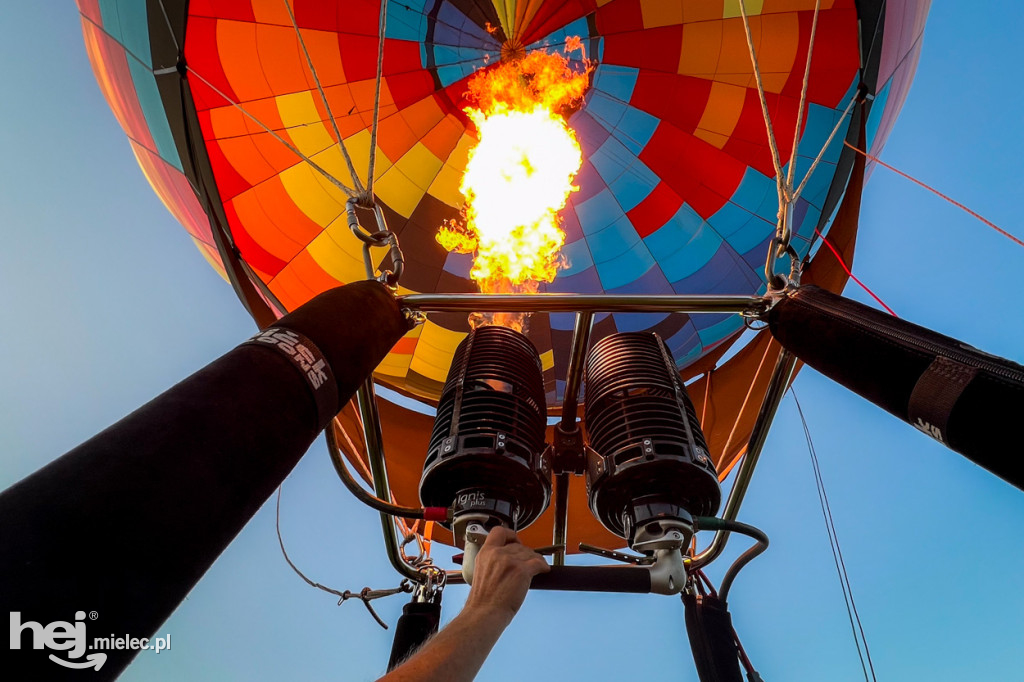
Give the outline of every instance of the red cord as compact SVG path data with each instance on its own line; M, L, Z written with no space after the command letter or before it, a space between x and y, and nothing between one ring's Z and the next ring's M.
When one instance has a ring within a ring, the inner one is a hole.
M845 145L869 159L928 190L957 207L961 209L1014 242L1020 246L1024 247L1024 241L1011 234L966 206L923 182L896 168L882 161L878 158L852 145L848 142L844 141Z
M843 260L839 252L816 227L815 232L834 255L846 273L889 313L895 317L900 317L887 305L868 287L858 278L852 272Z

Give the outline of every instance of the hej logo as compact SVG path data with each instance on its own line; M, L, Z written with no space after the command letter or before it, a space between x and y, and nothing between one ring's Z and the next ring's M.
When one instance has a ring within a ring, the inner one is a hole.
M78 659L85 653L87 645L86 634L85 611L76 611L74 622L55 621L45 626L38 622L28 621L21 623L21 612L10 612L10 650L17 650L21 648L23 631L31 631L32 649L50 649L58 651L66 651L69 659ZM71 668L94 668L99 671L107 657L106 653L94 653L89 655L82 661L65 660L50 653L49 658L56 663Z

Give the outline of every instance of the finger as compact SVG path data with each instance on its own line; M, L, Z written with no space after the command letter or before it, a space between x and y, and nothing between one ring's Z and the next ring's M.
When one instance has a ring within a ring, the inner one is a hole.
M531 571L531 575L536 575L542 573L546 573L550 571L551 567L544 558L537 554L536 558L529 561L528 565Z
M518 543L518 540L514 531L503 526L496 526L490 530L483 546L500 547L507 544Z

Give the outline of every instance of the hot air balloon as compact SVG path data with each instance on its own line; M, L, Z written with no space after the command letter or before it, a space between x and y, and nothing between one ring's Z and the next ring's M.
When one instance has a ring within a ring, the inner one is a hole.
M439 224L456 216L461 200L455 191L474 132L462 112L466 78L511 54L556 48L570 36L581 36L595 65L585 102L569 119L584 148L585 163L565 214L567 265L545 292L757 296L766 290L765 256L776 235L778 200L761 107L744 43L744 23L736 8L614 2L560 6L436 3L436 7L348 3L336 12L297 4L233 9L165 6L167 22L145 15L104 16L103 8L82 5L86 38L102 85L153 185L262 325L330 287L364 278L363 245L348 228L345 184L367 186L371 141L376 135L374 191L388 228L401 242L405 263L400 294L471 292L468 257L446 253L432 240ZM826 151L793 210L791 247L798 260L810 259L803 280L839 289L846 278L830 251L818 251L820 235L827 236L850 263L864 163L840 141L877 154L910 83L925 7L857 11L852 3L827 5L821 10L796 163L798 180L823 146ZM622 313L596 315L590 341L621 332L654 330L664 339L684 380L702 377L688 386L718 471L723 477L745 451L779 350L762 334L730 357L725 354L744 328L735 314ZM749 17L762 67L768 116L778 132L795 127L813 6L776 11L767 4ZM469 331L464 314L430 314L376 370L379 384L429 406L438 401L453 352ZM431 422L397 399L380 405L388 468L396 501L413 505ZM527 334L540 353L547 404L556 410L563 400L577 317L555 313L533 317ZM582 489L570 493L570 541L614 542L586 512ZM342 416L339 433L360 444L354 411ZM375 114L377 52L382 53L380 110ZM349 176L338 139L344 140L360 182ZM794 148L780 132L780 157L787 162ZM550 537L550 521L533 525L538 537ZM408 463L392 444L407 445Z

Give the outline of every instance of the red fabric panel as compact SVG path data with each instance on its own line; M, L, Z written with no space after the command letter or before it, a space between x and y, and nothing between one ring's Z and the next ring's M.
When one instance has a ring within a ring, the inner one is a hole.
M235 211L231 201L225 201L223 205L228 221L232 238L244 261L256 269L272 277L285 268L286 262L274 256L262 248L245 229Z
M187 30L192 31L192 17L202 17L219 18L251 22L255 21L255 19L250 0L191 0L188 7L190 18Z
M641 238L645 237L662 227L679 209L683 202L682 198L665 183L661 181L650 194L639 204L627 213L630 221Z
M703 218L707 219L721 208L734 193L742 178L746 168L745 164L707 143L662 121L639 158ZM680 163L680 159L685 159L686 163Z
M239 174L225 156L217 142L211 141L206 145L209 158L216 180L217 188L222 200L226 201L251 187L250 183Z
M682 24L627 32L619 32L606 35L603 63L628 66L665 72L673 74L677 72L681 52L683 33Z
M695 131L704 113L712 86L712 81L705 79L653 71L640 71L630 101L631 105L672 124L681 130L690 133Z
M606 42L604 58L605 63L616 64L622 63L609 58L607 37L613 34L630 31L639 31L643 29L643 20L640 0L619 0L605 5L597 10L595 18L598 35L606 35ZM678 60L678 50L676 54Z
M563 2L547 2L539 9L528 25L524 28L521 39L525 45L538 41L553 32L596 10L596 0L571 0Z
M232 89L222 68L217 51L216 28L216 19L192 16L189 20L185 48L185 56L190 69L194 69L196 73L235 102L239 99ZM201 79L191 74L187 78L197 109L202 110L222 106L228 103L222 96L207 86Z

